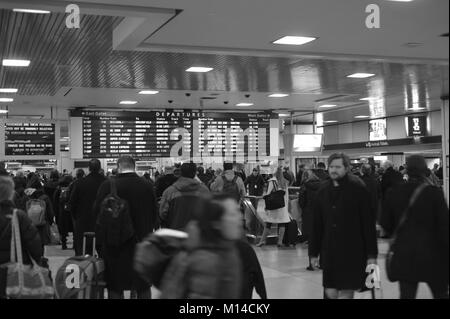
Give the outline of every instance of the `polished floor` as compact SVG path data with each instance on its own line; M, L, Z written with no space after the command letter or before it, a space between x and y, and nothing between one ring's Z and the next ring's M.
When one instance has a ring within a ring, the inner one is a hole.
M321 271L310 271L306 270L308 263L307 246L300 244L293 248L278 248L275 246L264 246L260 248L254 247L262 267L265 279L267 292L269 299L323 299L322 276ZM380 266L381 278L381 289L376 291L376 297L386 299L398 299L398 285L388 281L385 275L384 264L384 257L388 247L385 241L379 240L379 249L380 252L378 262ZM73 255L73 250L68 250L62 251L59 246L48 246L46 249L46 257L48 258L53 275L60 266L61 266L65 259ZM420 284L417 296L420 299L427 299L431 298L431 293L425 284ZM355 299L365 299L370 298L370 293L356 293ZM153 298L158 298L159 293L156 289L152 289L152 294ZM129 298L129 291L124 296ZM259 298L255 293L254 295L255 300Z

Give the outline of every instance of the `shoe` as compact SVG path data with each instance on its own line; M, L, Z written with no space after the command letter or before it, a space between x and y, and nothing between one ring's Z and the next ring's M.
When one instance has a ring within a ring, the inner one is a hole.
M281 244L277 244L277 245L278 248L282 248L284 246Z
M265 242L258 242L260 243L256 244L256 247L263 247L261 246L265 245Z
M67 250L68 248L66 243L62 243L62 248L61 249L63 250Z
M314 271L315 270L314 267L313 268L310 264L306 269L309 271Z

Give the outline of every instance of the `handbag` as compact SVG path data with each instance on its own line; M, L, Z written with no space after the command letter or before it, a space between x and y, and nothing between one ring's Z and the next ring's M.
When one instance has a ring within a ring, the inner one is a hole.
M60 245L61 243L61 237L56 224L53 224L49 227L48 228L50 240L50 244L48 245Z
M7 268L6 296L10 299L52 299L54 296L54 288L49 274L49 270L38 265L34 259L30 256L30 260L32 261L32 265L24 265L23 260L21 240L19 221L18 220L16 208L13 212L11 223L11 249L10 262L1 266Z
M402 227L403 227L411 212L412 207L420 194L427 185L427 184L423 183L416 188L413 194L410 199L409 203L407 207L403 213L398 225L396 228L392 237L390 246L388 252L386 256L386 274L389 281L394 282L398 281L397 275L397 270L395 254L395 247L399 232Z
M285 207L285 201L284 197L285 195L285 191L283 190L278 189L277 181L273 181L274 187L274 188L270 194L266 195L263 197L265 202L266 208L268 210L274 210L279 209Z

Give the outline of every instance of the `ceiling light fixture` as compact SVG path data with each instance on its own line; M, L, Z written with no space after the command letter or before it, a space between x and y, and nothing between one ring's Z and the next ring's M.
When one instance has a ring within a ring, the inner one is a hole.
M359 119L363 119L371 117L367 115L357 115L359 116L355 116L355 118Z
M243 107L247 106L251 106L254 104L252 103L239 103L235 105L238 106Z
M135 104L138 102L136 101L120 101L120 104L124 104L129 105Z
M141 91L137 94L152 95L160 93L158 92L160 91L148 90L143 90Z
M353 73L355 74L351 74L346 77L350 78L366 78L374 76L376 74L368 73Z
M14 88L0 88L0 93L17 93L18 89Z
M213 70L213 68L207 67L191 67L187 69L186 68L186 72L198 72L203 73L208 72L212 70Z
M6 110L1 109L0 112L0 114L5 114L9 112L10 111Z
M372 101L377 99L378 98L370 97L365 97L367 98L362 98L359 100L364 101Z
M30 63L30 60L26 60L8 59L3 59L2 64L4 66L11 66L24 67L28 67Z
M289 114L281 113L280 112L279 117L288 117L291 115Z
M319 108L330 108L335 107L338 105L330 104L323 104L325 105L320 105Z
M313 41L317 39L318 38L313 37L293 36L285 36L271 43L274 43L272 44L292 45L302 45Z
M332 123L336 123L339 121L333 120L327 120L329 121L325 121L323 122L329 124Z
M28 13L43 14L50 14L51 12L47 10L42 10L30 9L14 8L13 11L14 12Z
M12 98L0 98L0 102L12 102L15 100Z
M289 94L277 93L273 93L275 94L270 94L269 97L285 97L289 96Z

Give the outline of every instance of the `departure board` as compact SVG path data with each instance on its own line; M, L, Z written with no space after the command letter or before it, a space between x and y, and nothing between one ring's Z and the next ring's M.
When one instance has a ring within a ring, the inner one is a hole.
M5 155L12 156L48 156L55 155L55 123L31 122L7 122L5 125Z
M71 112L71 118L82 118L82 134L83 158L116 158L122 155L128 155L138 158L177 157L189 158L204 157L222 157L226 159L235 156L248 158L260 156L268 156L270 151L270 144L271 120L277 121L276 115L269 113L214 113L190 111L179 112L175 111L132 112L122 111L92 111L76 110Z

